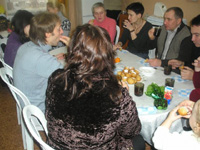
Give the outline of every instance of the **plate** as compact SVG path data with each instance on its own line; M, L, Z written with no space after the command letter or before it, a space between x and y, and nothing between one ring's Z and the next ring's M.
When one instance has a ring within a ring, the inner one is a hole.
M128 83L129 85L133 85L138 82L141 82L142 81L142 77L139 71L133 67L125 67L121 70L116 70L115 73L119 81L120 80L121 80Z
M155 72L156 70L154 68L150 67L140 67L139 70L141 73L142 74L145 76L149 76L148 77L152 76Z

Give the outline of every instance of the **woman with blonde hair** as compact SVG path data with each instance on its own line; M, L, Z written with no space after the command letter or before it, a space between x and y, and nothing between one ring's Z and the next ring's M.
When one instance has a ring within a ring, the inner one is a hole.
M66 14L66 10L64 4L59 2L59 0L48 0L47 5L47 11L49 12L56 13L59 17L62 23L61 26L63 30L64 34L63 32L63 35L68 36L69 36L70 31L71 27L71 24L69 20L67 19Z
M200 148L200 100L198 100L195 104L193 101L189 100L184 100L176 107L171 111L165 121L159 126L155 132L153 137L152 140L154 142L154 146L156 149L163 150L178 150L176 149L182 150L186 150L190 149L195 150L199 150ZM189 120L189 124L192 130L188 131L182 130L184 131L178 132L180 131L170 132L170 129L173 123L174 122L181 118L188 118ZM184 109L188 110L186 115L181 113L180 109Z

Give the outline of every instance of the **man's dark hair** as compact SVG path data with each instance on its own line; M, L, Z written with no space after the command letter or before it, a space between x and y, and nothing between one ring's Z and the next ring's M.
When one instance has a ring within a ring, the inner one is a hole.
M191 26L195 26L194 25L196 26L200 26L200 14L198 15L191 20Z
M183 12L181 8L177 7L172 7L168 9L167 10L166 12L172 11L172 9L175 13L175 18L177 19L181 18L182 21L183 17Z

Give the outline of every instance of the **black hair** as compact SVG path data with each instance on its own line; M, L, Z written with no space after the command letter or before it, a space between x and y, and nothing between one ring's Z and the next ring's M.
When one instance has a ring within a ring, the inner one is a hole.
M33 14L31 12L24 10L18 10L15 14L11 21L11 25L13 28L14 32L16 32L20 37L20 41L22 44L30 40L29 39L26 35L25 36L24 29L25 27L30 24L31 18L32 20Z
M191 20L191 26L195 26L194 25L196 26L200 26L200 14L198 15Z
M143 3L137 2L133 3L130 3L132 4L128 5L126 9L127 11L130 10L134 11L136 14L141 14L141 17L143 15L144 11L144 6L141 4Z

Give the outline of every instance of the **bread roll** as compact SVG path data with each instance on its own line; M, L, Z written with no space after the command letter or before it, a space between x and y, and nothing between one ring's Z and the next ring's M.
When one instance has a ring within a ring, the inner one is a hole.
M188 109L185 107L180 107L178 110L179 115L180 115L184 116L188 114Z

